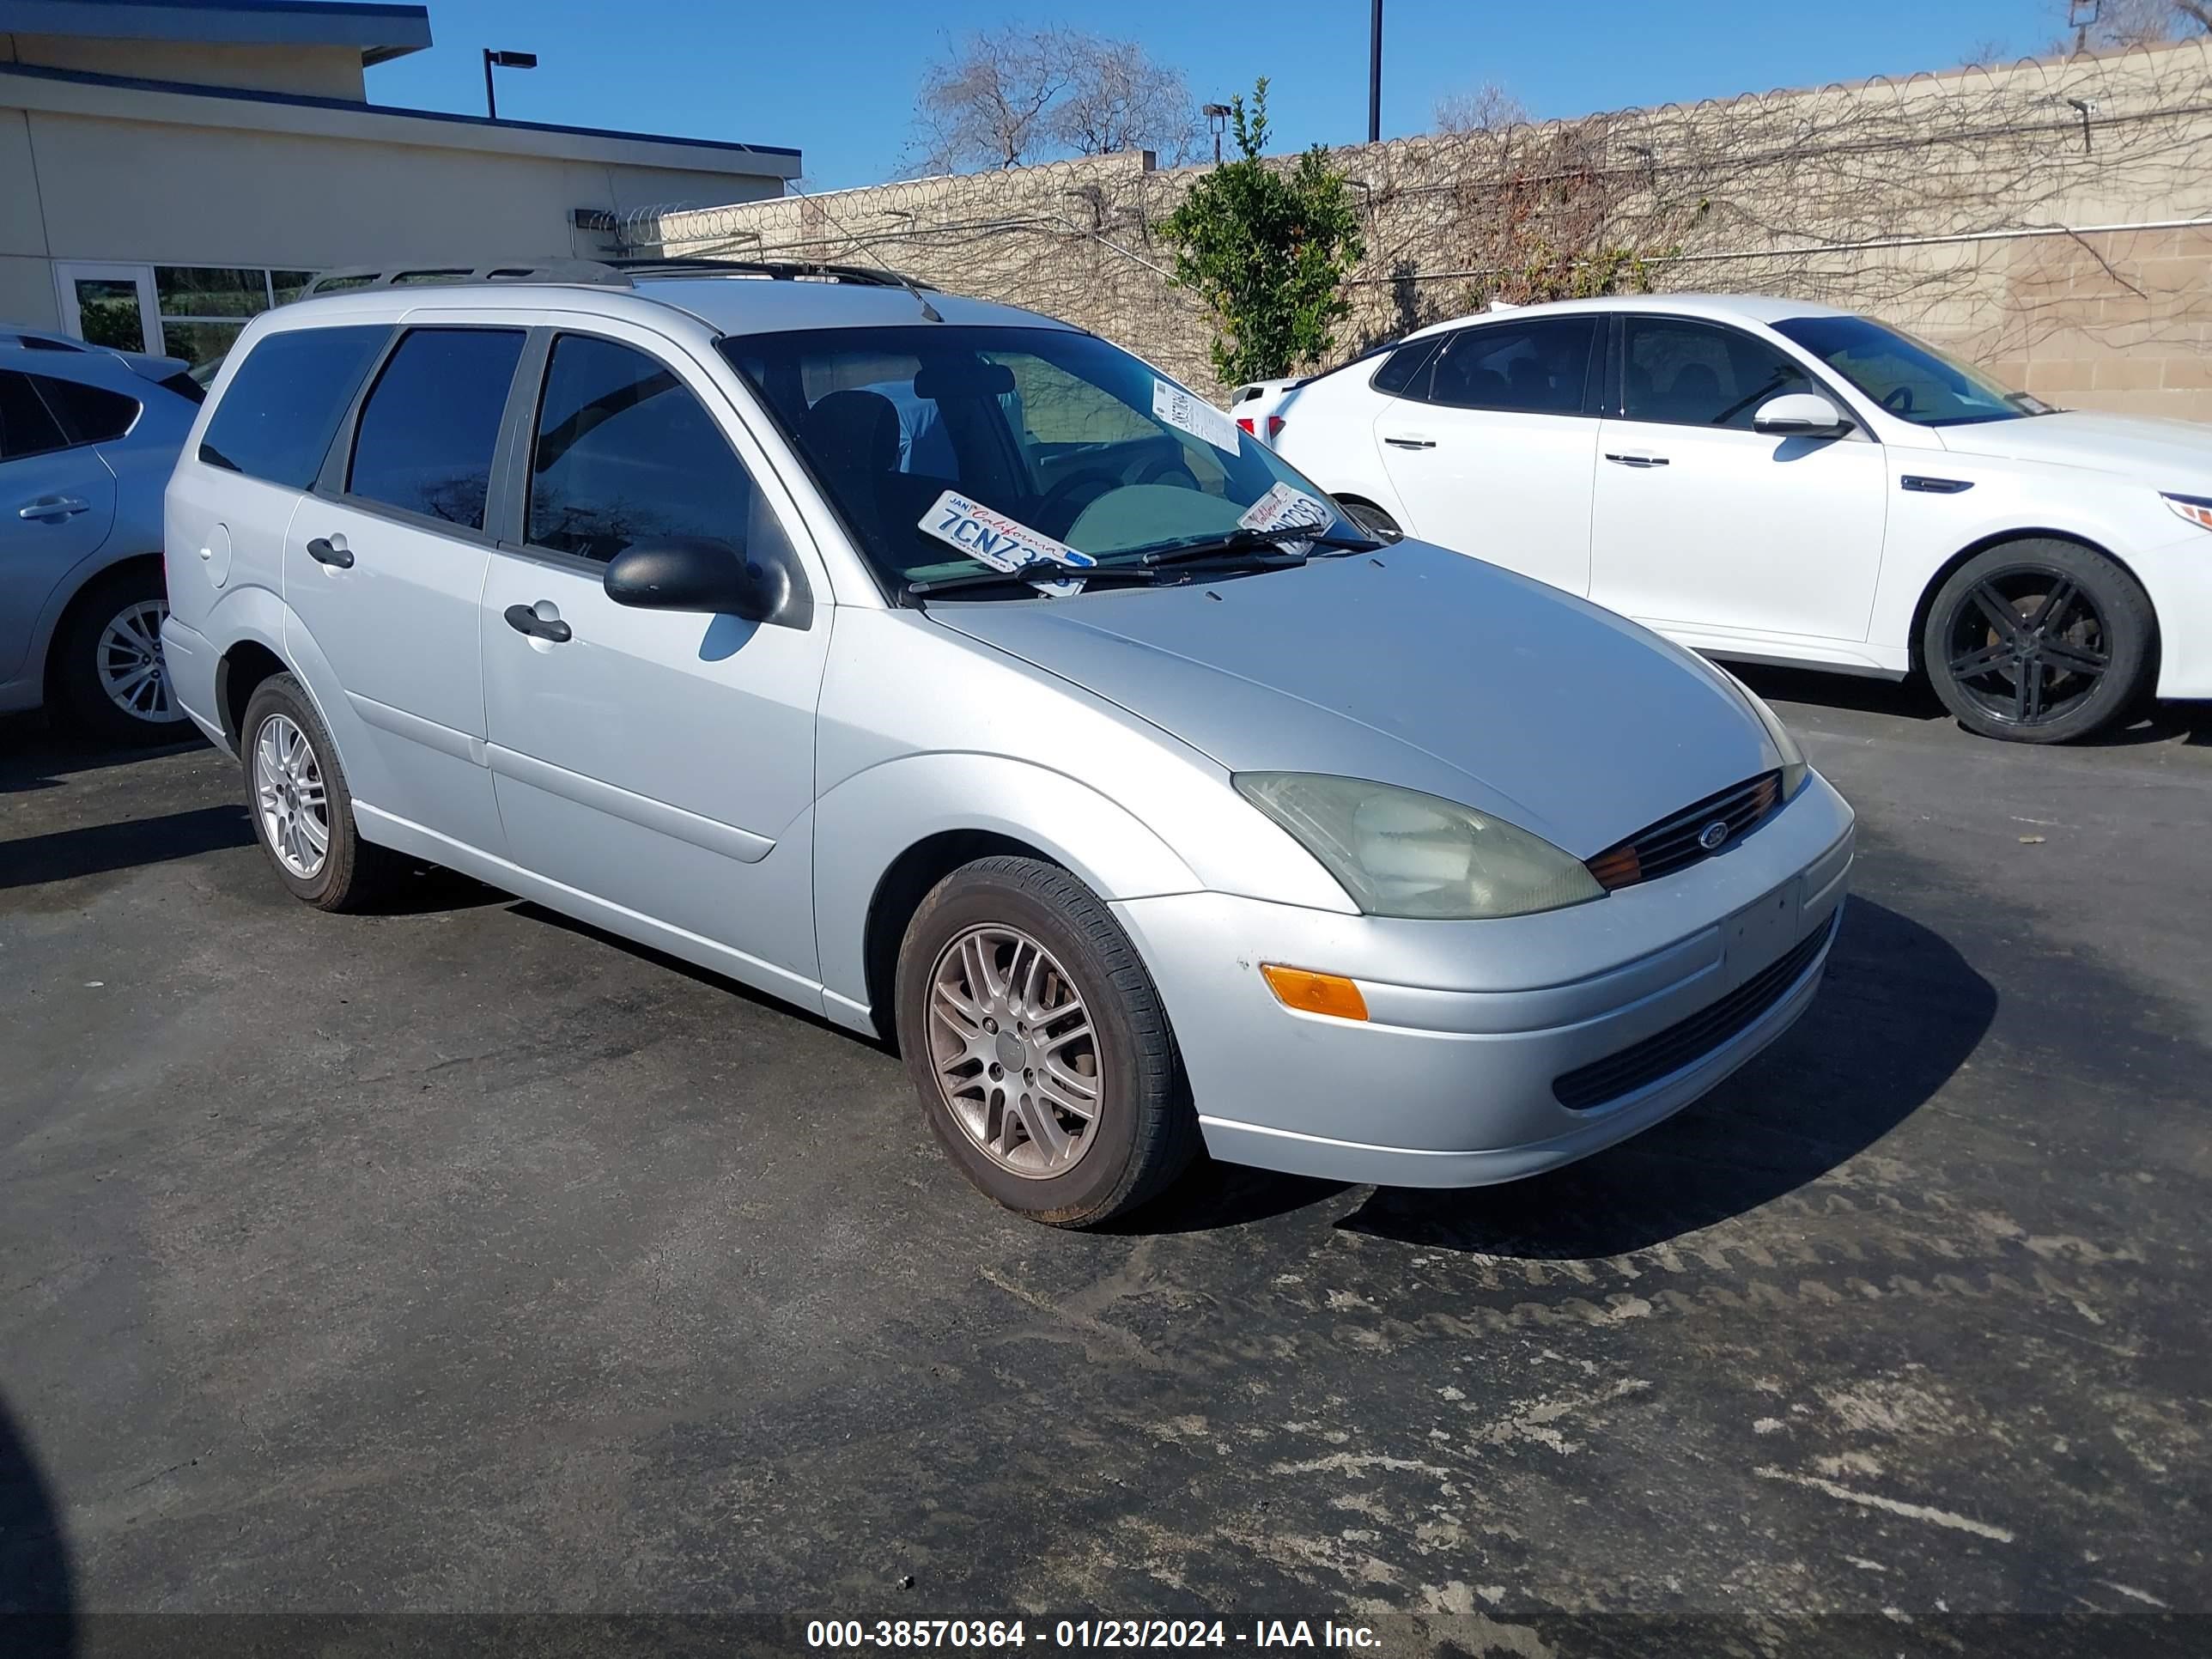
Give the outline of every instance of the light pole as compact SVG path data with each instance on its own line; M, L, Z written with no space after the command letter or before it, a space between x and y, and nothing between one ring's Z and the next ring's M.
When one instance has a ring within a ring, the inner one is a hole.
M1222 142L1226 123L1231 112L1230 106L1216 103L1209 103L1202 106L1202 113L1208 122L1212 134L1215 165L1219 165L1222 155Z
M1380 105L1382 82L1382 0L1371 0L1370 25L1370 52L1368 143L1378 143L1380 136Z
M537 55L530 52L484 49L483 52L488 117L495 120L497 117L493 72L495 67L526 70L537 68L538 61Z

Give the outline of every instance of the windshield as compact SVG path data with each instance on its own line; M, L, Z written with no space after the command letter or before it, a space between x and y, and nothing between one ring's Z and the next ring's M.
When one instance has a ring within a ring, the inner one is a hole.
M1958 362L1903 331L1858 316L1817 316L1789 319L1772 324L1776 331L1815 356L1890 413L1919 425L1935 427L2011 419L2048 411L2046 406L2024 394L2012 392L1980 369Z
M1133 565L1162 549L1308 524L1319 532L1358 533L1322 495L1221 413L1127 353L1091 335L1051 328L929 325L793 331L727 337L720 348L774 412L872 564L893 589L1036 562Z

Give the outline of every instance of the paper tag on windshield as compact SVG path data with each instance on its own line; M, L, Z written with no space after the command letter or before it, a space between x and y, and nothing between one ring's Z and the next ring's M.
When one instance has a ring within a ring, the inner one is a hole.
M1234 457L1240 453L1240 430L1233 418L1184 390L1156 377L1153 390L1152 408L1155 417L1187 432Z
M1095 566L1097 560L949 489L943 492L918 523L918 528L992 568L1008 572L1031 562L1046 560L1075 568ZM1060 598L1080 591L1080 580L1043 580L1032 583L1040 591Z
M1261 531L1293 528L1321 529L1334 520L1334 511L1326 503L1284 483L1277 483L1237 520L1240 526Z

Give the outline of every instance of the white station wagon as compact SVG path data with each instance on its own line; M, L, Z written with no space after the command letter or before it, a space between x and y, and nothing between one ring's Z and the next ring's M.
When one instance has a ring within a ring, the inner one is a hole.
M1312 380L1245 388L1233 412L1369 528L1444 544L1586 597L1711 656L1900 678L1920 671L1963 725L1984 735L2036 743L2082 738L2131 712L2145 696L2212 699L2212 432L2189 423L2054 410L1881 322L1827 307L1774 298L1670 295L1514 307L1432 326Z

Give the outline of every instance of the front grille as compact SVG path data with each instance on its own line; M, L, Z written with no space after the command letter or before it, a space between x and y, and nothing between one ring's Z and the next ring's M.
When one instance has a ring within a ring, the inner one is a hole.
M1780 791L1780 774L1771 771L1709 797L1650 826L1589 860L1586 866L1608 890L1656 878L1699 861L1744 836L1778 805ZM1716 823L1726 824L1726 836L1715 847L1703 846L1698 837Z
M1780 1000L1831 939L1839 922L1839 915L1739 987L1697 1013L1605 1059L1560 1075L1553 1085L1555 1099L1569 1109L1587 1110L1606 1104L1694 1064L1756 1023Z

